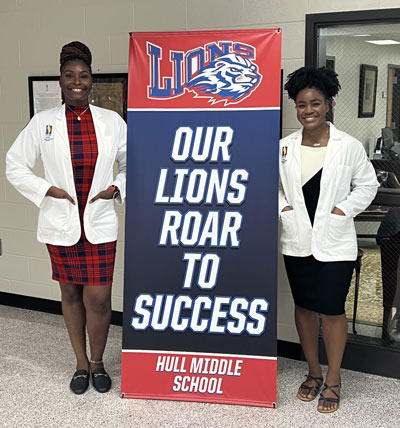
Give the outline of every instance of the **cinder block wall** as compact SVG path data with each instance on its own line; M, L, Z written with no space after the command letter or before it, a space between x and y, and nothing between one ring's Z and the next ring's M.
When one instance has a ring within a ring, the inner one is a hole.
M4 160L6 152L29 119L28 75L59 75L58 59L61 46L73 40L82 40L92 49L94 72L127 72L128 58L128 32L133 31L155 31L281 27L283 31L282 67L285 75L304 64L305 14L313 13L398 7L398 0L276 0L68 0L0 0L0 226L0 237L3 243L3 254L0 258L0 291L55 300L60 300L60 295L57 283L51 280L50 263L45 246L36 242L36 225L38 212L35 206L18 194L6 181ZM279 263L279 308L278 337L283 340L297 342L298 338L294 328L293 305L282 263L281 257ZM121 223L115 279L113 287L113 310L122 310L123 279L124 209L118 209ZM292 103L284 96L283 109L283 133L286 135L299 127ZM37 169L40 174L40 164Z

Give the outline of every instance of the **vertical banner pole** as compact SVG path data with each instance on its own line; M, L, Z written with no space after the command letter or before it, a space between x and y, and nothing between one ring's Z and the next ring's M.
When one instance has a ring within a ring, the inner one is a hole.
M277 317L277 236L278 150L280 114L281 34L279 29L150 33L132 33L130 43L128 114L128 159L123 337L121 392L123 397L212 402L275 407L277 391L276 331Z

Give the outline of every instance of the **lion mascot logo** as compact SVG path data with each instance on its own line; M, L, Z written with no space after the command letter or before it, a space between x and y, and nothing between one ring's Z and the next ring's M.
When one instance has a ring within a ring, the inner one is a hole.
M258 85L262 77L258 72L258 66L246 58L236 54L228 54L218 58L213 61L185 85L190 89L194 91L198 96L208 96L212 104L219 102L225 102L225 105L239 102L253 91Z

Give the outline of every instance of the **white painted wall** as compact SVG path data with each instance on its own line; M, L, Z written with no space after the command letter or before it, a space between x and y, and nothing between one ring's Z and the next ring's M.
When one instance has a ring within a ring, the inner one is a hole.
M281 27L283 31L283 58L282 65L285 75L304 64L305 14L312 13L398 7L398 0L266 0L68 0L0 0L0 218L0 236L3 241L4 254L0 258L0 291L56 300L60 298L57 283L51 280L50 262L45 247L37 242L35 237L37 210L33 205L19 195L7 182L4 175L4 160L6 152L19 132L29 119L28 75L57 75L59 51L62 45L73 40L81 40L91 48L93 55L93 71L98 72L126 72L128 60L128 31L188 30ZM279 259L279 306L278 335L279 339L298 342L293 319L293 304L283 267ZM113 295L113 309L122 311L123 255L123 229L124 211L119 209L122 227L120 235ZM285 135L298 128L292 102L283 97L283 126Z

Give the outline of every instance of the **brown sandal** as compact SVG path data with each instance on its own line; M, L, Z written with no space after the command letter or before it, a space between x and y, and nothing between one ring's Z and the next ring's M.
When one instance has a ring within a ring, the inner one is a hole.
M324 382L324 387L320 395L319 401L323 401L325 406L325 403L333 403L337 404L337 408L331 408L326 410L322 409L316 409L321 413L332 413L338 410L339 409L340 397L336 391L335 392L333 388L341 388L341 384L333 385L328 385ZM337 398L334 397L328 398L323 395L324 390L325 391L328 390L332 392Z
M313 401L318 395L321 389L323 382L323 378L321 377L314 377L310 375L304 375L306 376L306 380L300 385L299 390L296 397L303 401L310 402L308 401ZM317 384L313 386L307 385L305 384L310 381L313 381ZM305 390L308 392L304 395L300 394L300 390ZM309 398L306 396L310 394L310 392L314 394L313 398Z

